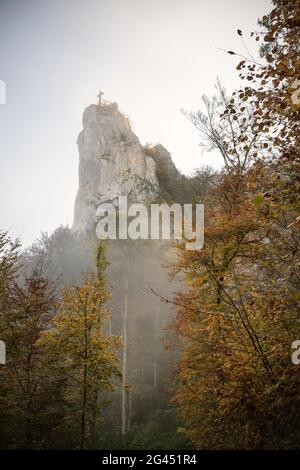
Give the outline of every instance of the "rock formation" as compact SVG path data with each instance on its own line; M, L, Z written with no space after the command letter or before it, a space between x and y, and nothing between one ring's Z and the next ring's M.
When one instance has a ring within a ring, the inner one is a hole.
M107 202L111 202L117 206L119 195L126 195L130 201L147 203L159 195L159 183L156 174L156 165L154 160L145 150L132 130L128 119L119 111L116 103L109 103L101 104L91 105L85 109L83 116L83 129L78 137L79 161L79 187L75 202L74 219L72 232L86 233L93 229L96 221L95 216L98 205Z
M167 243L156 240L118 240L109 242L107 249L109 264L106 272L112 295L111 317L108 330L114 334L123 336L122 361L123 384L128 383L134 386L127 394L125 386L122 387L122 413L120 418L123 437L132 424L136 424L145 413L145 402L150 401L153 416L159 412L159 403L165 399L165 393L175 355L166 352L161 340L170 312L170 306L161 303L160 299L148 292L149 284L158 291L162 289L166 296L171 296L173 287L166 273L163 261L170 255L166 248ZM182 178L166 149L160 145L148 145L143 147L132 130L129 121L118 109L117 104L110 104L101 100L102 92L98 92L99 103L86 108L83 117L83 129L78 137L79 159L79 187L75 203L74 221L72 229L76 244L89 240L93 246L93 231L97 222L96 217L97 208L101 203L112 202L117 208L119 195L127 195L130 201L148 203L156 199L173 199L179 189ZM117 394L114 398L115 409L120 409ZM91 258L91 249L85 258ZM111 424L115 426L115 417Z

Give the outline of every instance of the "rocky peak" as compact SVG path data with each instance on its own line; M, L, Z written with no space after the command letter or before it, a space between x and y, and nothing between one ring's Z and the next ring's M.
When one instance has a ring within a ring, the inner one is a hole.
M183 194L186 177L179 172L173 161L169 152L160 144L147 144L144 148L146 155L152 158L156 165L156 175L158 179L160 187L160 196L165 199L172 201L180 201L184 199L184 195Z
M131 201L148 203L158 195L160 190L156 170L156 165L154 160L145 150L132 130L128 119L119 111L116 103L103 103L99 100L99 105L92 104L85 109L83 116L83 129L78 136L79 162L79 186L75 202L74 219L72 232L87 232L93 229L96 223L95 216L98 205L107 202L113 202L117 207L119 195L126 195Z

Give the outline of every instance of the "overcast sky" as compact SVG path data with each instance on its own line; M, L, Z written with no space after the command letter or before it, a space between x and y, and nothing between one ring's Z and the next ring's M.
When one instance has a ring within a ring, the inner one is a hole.
M175 163L186 174L202 164L220 165L217 155L201 154L196 131L180 112L180 108L195 110L199 108L202 94L212 94L216 77L220 77L229 92L239 85L234 58L217 48L238 50L245 53L241 39L236 33L237 27L248 33L257 28L257 19L271 9L270 0L16 0L0 0L0 80L5 81L7 92L6 105L0 104L0 227L10 230L11 235L20 237L25 247L38 237L41 231L51 231L61 224L72 224L74 203L77 187L78 156L76 140L81 128L82 113L85 107L96 102L99 87L105 92L104 98L118 102L120 109L130 117L135 132L142 142L162 143L171 153ZM256 54L256 44L248 38L244 40L252 53Z

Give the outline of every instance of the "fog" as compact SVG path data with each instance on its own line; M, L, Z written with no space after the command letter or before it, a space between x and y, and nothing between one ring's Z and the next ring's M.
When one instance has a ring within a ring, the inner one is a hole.
M245 42L248 46L246 34L252 30L258 18L269 9L269 0L242 1L238 0L188 0L183 2L178 0L109 0L54 0L50 2L34 0L0 0L0 36L1 78L6 84L6 105L0 105L1 210L1 226L9 230L13 236L20 236L25 247L39 236L41 230L51 232L62 223L72 224L74 198L76 193L78 156L76 141L80 128L83 109L95 100L100 87L105 92L104 98L118 102L120 109L129 115L135 131L142 143L159 142L170 151L177 166L186 173L203 164L221 165L217 154L202 154L198 146L198 135L180 112L180 108L198 109L202 93L212 94L218 74L229 91L238 86L238 74L233 73L235 59L218 48L233 49L245 52L243 41L236 33L237 26L245 32Z

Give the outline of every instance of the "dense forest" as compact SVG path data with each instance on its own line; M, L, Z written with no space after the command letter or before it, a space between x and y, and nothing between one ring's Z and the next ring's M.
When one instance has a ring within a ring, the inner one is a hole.
M171 167L163 161L156 161L161 192L157 201L205 203L205 242L202 250L186 250L184 241L119 241L99 242L94 235L80 238L63 225L49 235L45 233L26 251L4 230L0 230L0 338L6 343L7 363L0 366L0 449L295 449L300 447L300 369L291 359L292 343L300 338L299 315L300 219L299 215L300 95L300 0L273 0L273 10L261 19L248 37L238 28L236 34L256 46L258 59L229 49L223 53L240 59L236 70L244 84L230 96L218 81L214 97L205 96L198 112L182 111L199 136L199 144L206 151L219 151L224 164L220 171L202 167L192 176L173 176ZM145 149L151 156L151 145Z

